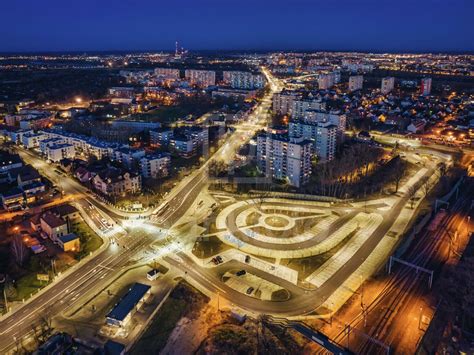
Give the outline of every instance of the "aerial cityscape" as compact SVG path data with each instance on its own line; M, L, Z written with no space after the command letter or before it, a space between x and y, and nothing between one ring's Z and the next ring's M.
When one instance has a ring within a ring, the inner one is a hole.
M1 354L474 354L474 226L471 222L474 194L474 33L471 21L474 3L456 0L448 7L436 0L394 4L372 1L329 3L295 0L295 9L280 1L222 3L212 0L164 4L147 0L140 4L84 1L79 9L55 0L47 2L5 3L0 38L0 338ZM28 22L19 26L19 15Z

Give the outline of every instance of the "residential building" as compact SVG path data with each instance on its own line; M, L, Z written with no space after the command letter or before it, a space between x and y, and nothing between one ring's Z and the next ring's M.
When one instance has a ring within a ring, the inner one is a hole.
M67 252L69 251L76 252L80 251L80 237L73 233L72 233L67 234L62 236L59 236L57 240L58 244L62 249L63 251Z
M62 138L46 138L48 139L43 139L39 141L39 147L42 154L46 155L47 153L47 149L48 147L53 145L66 143L66 141Z
M308 99L304 100L293 100L290 111L292 119L300 119L305 117L307 111L310 110L322 110L325 108L325 104L321 101L312 99Z
M289 122L289 136L297 138L301 137L307 140L311 140L316 154L321 161L330 161L334 159L337 140L337 126L332 124L329 122L316 122L294 121Z
M361 75L358 75L354 76L350 76L349 79L349 83L348 88L350 92L355 92L353 91L361 90L363 87L363 76Z
M154 146L167 146L170 142L173 136L173 129L171 128L160 128L162 129L152 130L150 132L150 144Z
M157 75L161 75L169 77L171 77L179 79L180 77L180 71L179 69L171 68L155 68L154 72L156 76Z
M215 71L202 70L186 69L185 72L185 78L189 81L191 85L196 85L205 88L210 86L214 86L216 83L216 75Z
M101 193L108 196L116 196L131 193L136 193L141 191L141 175L135 174L116 168L109 167L99 172L92 178L92 182L95 189Z
M181 156L187 158L194 156L196 154L195 145L195 141L190 137L186 135L182 134L174 134L171 140L169 145L171 149L175 151Z
M62 219L56 215L50 212L46 212L41 216L40 221L41 228L44 233L54 242L58 242L60 237L68 234L68 224Z
M323 90L327 90L333 87L335 83L336 77L335 73L323 73L319 75L318 81L318 85L319 89Z
M145 156L140 159L140 171L142 176L146 178L156 178L165 177L169 175L169 171L171 160L169 154L161 153L159 154L149 155Z
M39 146L40 141L46 138L46 135L42 133L27 133L22 136L22 143L24 147L28 149L40 147Z
M257 137L257 162L259 169L265 173L267 177L272 177L276 179L286 179L290 185L297 187L301 186L308 182L311 171L312 145L312 141L301 138L293 138L286 135L267 134L262 134Z
M134 98L136 93L136 89L133 87L111 87L113 88L109 88L108 92L111 97L120 98L125 98L130 99Z
M134 162L137 162L146 155L145 151L141 149L135 149L127 148L123 147L125 148L120 148L114 151L112 159L115 160L119 162L129 169L133 168Z
M8 211L17 210L21 209L26 203L25 197L22 189L18 187L14 187L1 195L2 203L3 208Z
M58 162L62 160L63 159L74 159L76 154L74 145L66 143L61 143L63 144L53 144L47 147L46 149L46 153L47 159L53 162Z
M0 173L6 172L13 169L17 169L22 167L23 163L19 155L17 154L11 154L5 151L0 151Z
M394 89L395 79L394 77L386 77L382 79L381 86L381 93L383 94L387 94L391 92Z
M236 89L258 89L263 88L265 84L265 80L262 74L254 74L250 72L238 71L223 71L223 78L225 83Z
M420 94L424 96L427 96L431 94L432 83L432 79L430 78L423 78L421 81L420 90Z
M272 104L274 113L286 115L291 113L293 102L302 98L302 94L294 92L289 91L285 91L281 93L277 93L273 95L273 100Z
M346 115L342 114L338 111L328 111L330 112L319 110L307 110L303 119L305 122L316 123L329 123L333 125L337 126L337 130L339 139L341 140L343 139L346 127Z
M41 182L41 176L37 170L30 165L26 165L22 167L15 171L11 171L12 175L12 177L15 176L17 181L17 185L20 187L36 182Z

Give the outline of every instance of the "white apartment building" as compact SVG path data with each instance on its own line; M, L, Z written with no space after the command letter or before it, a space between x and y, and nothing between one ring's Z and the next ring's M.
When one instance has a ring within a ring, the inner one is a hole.
M264 172L267 177L271 177L277 179L286 179L291 186L299 187L307 183L311 174L312 142L303 138L291 138L287 135L282 135L262 134L257 137L257 163L260 170Z
M311 140L316 154L321 161L330 161L334 159L336 149L337 137L337 126L334 125L328 122L316 122L292 121L289 125L289 133L290 137L301 138Z
M73 145L65 143L61 144L54 144L47 147L46 151L47 159L53 162L58 162L62 160L67 158L70 159L74 159L75 157L75 149Z
M47 153L47 148L52 145L66 143L64 139L62 138L54 137L56 138L50 138L44 139L39 142L39 146L41 153L46 155Z
M40 146L39 145L40 141L46 138L46 135L45 135L41 133L29 133L22 136L22 143L24 147L28 149L32 148L36 148Z
M180 71L179 69L171 68L155 68L154 72L156 76L157 75L162 75L179 79L180 77Z
M343 138L346 127L346 123L347 119L345 114L342 114L338 111L332 111L328 112L320 110L307 110L303 120L304 122L317 124L318 123L329 123L336 126L339 138Z
M361 90L363 87L363 76L361 75L358 75L354 76L350 76L349 79L349 84L348 88L350 92L355 92L353 91Z
M169 175L170 161L170 154L155 154L153 155L148 155L141 158L139 162L140 166L141 175L146 178L156 178L165 177Z
M277 93L273 95L273 103L272 101L273 108L273 112L279 114L290 114L293 106L293 101L302 99L302 96L300 93L290 92L283 92L281 93Z
M305 117L307 111L312 110L321 110L325 109L325 105L326 104L321 101L315 100L306 99L308 100L293 100L291 104L290 113L292 118L295 119L301 119Z
M382 79L381 86L381 93L383 94L387 94L391 92L394 88L395 82L395 78L393 77L386 77Z
M210 86L214 86L216 83L216 75L215 71L202 70L186 69L185 72L185 78L189 81L191 85L196 85L204 88Z
M223 76L224 82L229 85L233 88L240 89L258 89L263 88L265 84L265 80L263 76L259 74L254 74L250 72L236 71L224 71Z
M119 162L129 169L132 168L134 161L138 161L145 156L145 152L144 150L136 149L132 149L124 147L116 150L113 153L112 159Z

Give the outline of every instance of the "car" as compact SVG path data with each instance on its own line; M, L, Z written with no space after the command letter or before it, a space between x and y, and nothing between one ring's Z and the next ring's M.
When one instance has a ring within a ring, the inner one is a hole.
M254 287L249 287L246 292L247 295L249 295L254 291Z
M219 263L217 259L215 257L211 259L211 262L215 264L216 265Z
M249 263L250 261L250 256L248 255L246 255L245 259L245 263Z
M216 259L219 264L224 262L223 261L223 260L221 256L216 256Z
M246 271L245 270L241 270L237 272L236 275L238 276L242 276L246 274Z

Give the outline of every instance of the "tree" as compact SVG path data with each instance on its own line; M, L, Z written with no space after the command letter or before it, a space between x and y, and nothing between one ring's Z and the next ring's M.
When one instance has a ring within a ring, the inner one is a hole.
M395 193L397 193L399 188L399 185L402 179L405 174L405 170L407 165L406 161L403 160L399 158L395 158L398 159L398 160L395 168L393 177L395 182Z
M10 245L12 254L14 258L16 263L20 266L24 264L27 259L29 255L28 250L24 244L20 235L16 234L13 238Z
M412 185L407 189L407 193L406 193L409 198L411 208L413 209L414 208L414 204L416 196L416 188Z
M430 178L427 176L425 176L422 181L421 185L422 189L423 192L425 197L426 197L430 190L431 186L430 182Z

